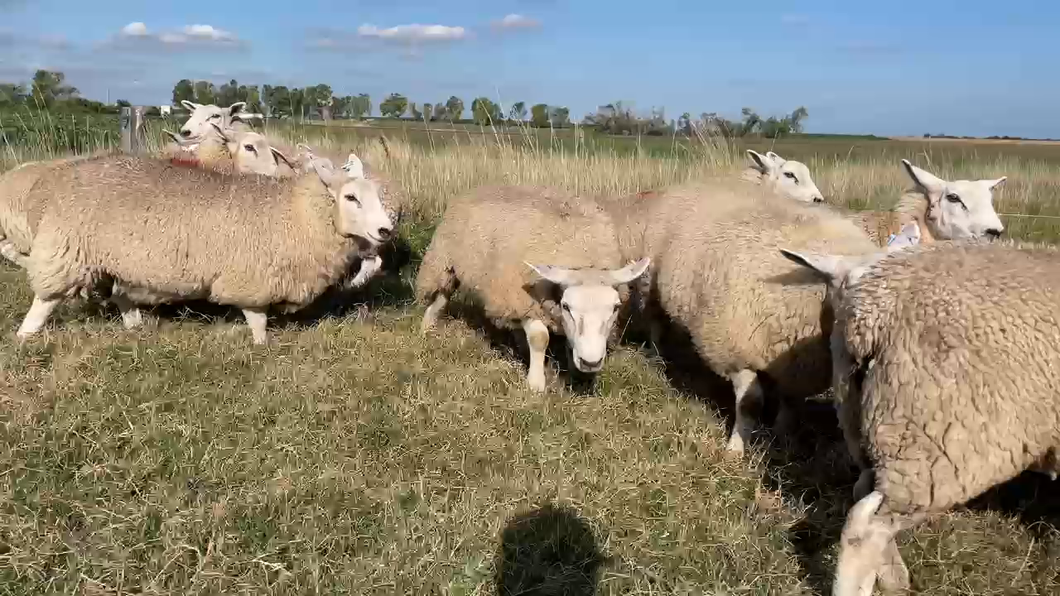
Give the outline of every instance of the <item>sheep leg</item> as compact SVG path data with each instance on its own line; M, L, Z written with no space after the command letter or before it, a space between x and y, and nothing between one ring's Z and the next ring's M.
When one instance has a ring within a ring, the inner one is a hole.
M31 306L21 325L17 332L17 336L21 339L25 339L39 332L46 322L49 316L60 303L61 299L43 299L38 296L35 296Z
M762 389L755 371L749 369L745 369L729 376L734 388L735 398L735 421L731 436L727 446L728 451L741 455L745 449L745 445L750 442L753 429L753 424L744 408L750 403L761 403L762 395Z
M426 310L421 325L421 333L425 335L436 325L438 319L448 302L449 298L445 293L439 291L435 296L432 302Z
M365 285L370 279L374 277L381 267L382 259L379 255L374 256L362 259L361 265L356 276L347 282L346 287L350 289L356 289Z
M122 317L123 325L126 329L132 329L139 328L143 322L142 312L128 297L122 294L112 294L110 300L116 305L120 312Z
M0 239L0 255L7 259L17 266L25 269L27 266L27 256L17 250L13 242L6 239Z
M832 592L833 596L870 596L878 578L885 591L900 591L909 588L909 574L898 550L895 535L906 526L917 523L923 516L917 516L907 519L881 512L885 496L875 490L857 502L850 510L841 535L841 545Z
M256 345L263 345L267 343L267 335L266 331L267 315L265 310L259 309L243 309L243 313L252 333L253 343Z
M530 360L527 378L527 383L532 390L541 392L545 390L546 384L544 369L544 359L549 340L549 332L547 327L541 320L531 319L523 322L523 328L526 335L530 353Z

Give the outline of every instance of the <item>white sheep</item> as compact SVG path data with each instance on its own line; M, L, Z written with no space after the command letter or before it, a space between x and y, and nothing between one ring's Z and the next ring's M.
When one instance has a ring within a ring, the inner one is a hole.
M250 120L263 118L262 114L245 112L246 102L237 102L225 108L210 104L199 104L182 99L181 104L190 111L189 117L181 127L180 132L181 138L192 143L199 141L212 133L210 124L216 125L224 129L231 128L241 132L248 132L253 130L245 123Z
M913 183L913 188L903 194L894 210L886 212L865 211L861 212L849 212L845 215L859 224L881 245L885 244L891 235L911 220L917 221L923 234L922 242L929 243L940 240L952 240L974 238L985 236L999 237L1005 229L993 205L993 194L1007 179L1006 175L995 179L965 180L946 181L914 165L908 159L902 159L902 167Z
M963 503L1029 469L1055 476L1060 438L1060 312L1060 253L1054 248L999 241L967 240L931 243L875 255L850 256L833 253L783 251L785 256L814 272L826 281L835 316L831 340L834 362L833 381L841 425L850 453L863 470L854 492L857 502L847 515L833 589L835 596L871 595L877 577L886 590L908 588L909 576L894 539L897 533Z
M824 201L823 195L814 182L806 165L794 160L786 160L775 153L771 151L764 155L760 154L748 148L747 153L751 160L751 165L742 172L741 179L769 186L778 192L792 199L803 202L820 203Z
M523 329L531 355L526 383L533 391L545 390L544 358L550 333L565 335L569 357L575 369L588 374L601 370L623 299L618 289L643 274L650 262L648 258L622 267L611 221L598 205L550 188L506 186L483 187L450 202L430 244L417 275L416 294L428 306L421 325L424 334L432 328L454 292L460 287L474 295L493 324L502 329Z
M201 299L242 308L257 344L266 343L266 311L271 304L291 311L305 306L345 273L363 246L375 246L390 239L393 229L380 201L378 185L369 179L353 178L317 162L312 173L291 179L233 176L198 168L179 168L157 159L107 155L61 166L40 181L31 192L47 205L34 236L27 269L35 299L17 334L22 339L37 333L60 301L103 278L115 280L114 300L124 315L135 305L176 300Z
M727 449L742 454L753 427L745 406L763 398L763 377L771 381L779 399L778 432L790 423L788 402L823 393L829 387L831 367L827 336L822 333L823 288L813 285L813 276L787 261L777 251L779 246L813 247L852 254L872 253L879 249L855 224L828 209L787 198L766 187L750 186L738 180L722 178L688 184L662 192L646 193L609 205L619 227L619 241L625 259L648 257L652 260L651 274L638 284L634 304L641 317L649 321L653 343L658 344L660 311L689 332L699 355L714 372L732 382L736 401L736 420ZM788 279L806 283L780 283Z
M172 138L175 149L171 148L163 153L174 163L185 163L189 165L197 165L223 172L236 172L246 174L258 174L273 177L292 177L298 172L307 172L308 163L297 165L278 148L273 146L264 135L253 131L243 131L232 128L223 129L220 125L209 123L211 132L193 142L185 139L168 130L162 131Z

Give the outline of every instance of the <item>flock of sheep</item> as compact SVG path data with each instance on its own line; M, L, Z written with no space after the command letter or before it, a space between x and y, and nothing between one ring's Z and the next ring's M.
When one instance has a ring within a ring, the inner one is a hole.
M572 366L585 374L600 371L620 318L643 327L657 345L664 317L689 332L702 361L733 384L738 412L727 449L742 454L755 424L746 412L750 403L776 399L779 411L773 430L781 434L795 422L797 401L833 389L839 422L852 460L862 471L843 531L833 595L870 595L877 581L888 591L908 588L909 577L894 540L896 533L964 502L1028 469L1057 477L1060 438L1060 258L1055 248L1000 239L1004 228L992 204L994 190L1006 179L946 181L902 160L912 185L893 212L848 213L826 204L804 164L748 150L751 165L741 178L721 176L623 197L596 200L545 187L495 186L479 188L450 201L416 276L417 296L426 307L421 329L428 334L459 287L474 296L494 325L525 332L530 355L527 383L532 390L545 390L544 356L551 334L563 335ZM266 310L303 308L334 284L359 287L380 271L380 249L394 237L396 216L384 182L351 153L342 167L308 147L278 148L248 127L241 102L227 108L187 103L191 115L165 158L108 153L25 164L0 177L0 252L25 270L35 298L17 333L21 339L37 334L60 301L79 294L113 301L129 328L141 324L140 305L201 298L243 309L255 343L266 343Z

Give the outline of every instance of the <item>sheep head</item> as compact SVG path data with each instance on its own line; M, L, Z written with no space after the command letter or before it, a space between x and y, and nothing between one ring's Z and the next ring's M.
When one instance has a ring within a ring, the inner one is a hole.
M1005 228L993 206L993 191L1006 181L1006 176L994 179L946 181L912 164L903 158L902 165L917 189L927 200L927 209L924 215L924 221L933 237L939 239L971 239L988 236L992 239L999 237Z
M629 283L641 276L647 269L650 263L649 257L616 270L602 269L572 269L554 266L526 264L542 278L561 287L561 300L562 324L572 362L579 371L586 373L595 373L601 369L607 352L607 343L621 306L621 299L616 287Z
M223 129L218 125L211 123L214 132L225 144L234 162L236 171L243 173L251 173L274 177L278 177L286 173L282 166L287 166L292 172L295 168L290 159L285 156L281 151L271 146L262 134L255 132L241 132L230 129Z
M182 105L190 111L190 115L187 121L181 126L180 133L181 137L190 141L200 141L211 134L210 125L214 124L226 129L231 127L235 121L245 121L255 118L261 118L262 114L249 113L244 111L247 102L237 102L227 107L221 107L210 104L198 104L183 99Z
M336 202L337 214L336 223L339 233L348 237L362 238L374 247L389 241L393 235L394 226L383 205L380 185L375 181L362 177L351 177L346 170L334 168L329 160L320 158L311 160L311 166Z
M775 153L769 152L765 155L760 154L748 148L747 152L752 161L752 169L757 173L760 183L768 186L777 192L797 201L812 203L820 203L824 201L822 194L812 179L808 167L803 163L792 160L785 160Z

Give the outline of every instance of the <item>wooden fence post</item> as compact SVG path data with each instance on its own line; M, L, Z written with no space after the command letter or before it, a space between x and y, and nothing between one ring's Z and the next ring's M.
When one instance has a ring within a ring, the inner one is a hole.
M138 154L143 151L144 139L145 108L142 106L133 106L129 107L122 107L120 115L121 145L121 150L126 153L133 154Z

